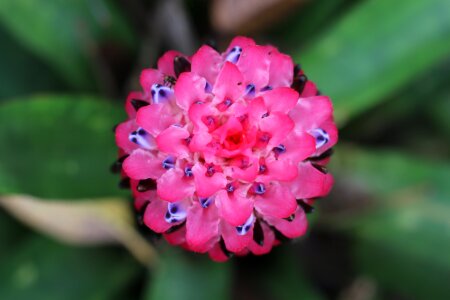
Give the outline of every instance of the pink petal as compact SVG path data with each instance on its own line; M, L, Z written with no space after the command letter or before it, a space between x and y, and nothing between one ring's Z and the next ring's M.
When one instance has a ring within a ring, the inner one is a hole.
M237 66L245 79L245 84L254 84L257 91L264 87L268 85L269 81L269 71L270 63L269 48L262 46L249 46L244 48L237 63Z
M245 87L243 82L244 78L238 68L234 64L229 62L225 62L223 66L213 87L212 93L216 96L217 102L216 104L219 103L228 98L232 100L238 99L244 93Z
M164 77L160 70L152 69L143 69L140 75L140 82L141 86L144 91L146 96L150 96L151 88L153 84L162 84L164 79Z
M281 113L275 112L270 114L270 115L266 117L261 119L260 124L260 130L268 133L272 136L267 147L270 148L277 146L287 137L294 127L295 125L290 117Z
M189 147L190 151L195 152L202 152L209 151L208 144L211 142L212 138L210 134L206 132L199 132L201 133L194 134L189 144Z
M249 157L245 156L242 156L242 158L238 158L237 161L231 162L231 166L230 166L233 178L238 180L242 180L247 182L251 182L255 180L255 179L258 175L259 171L259 158L253 155ZM242 167L241 164L241 160L245 160L247 166Z
M174 66L174 60L176 56L183 56L184 58L184 55L177 51L171 50L166 52L165 52L163 56L160 57L157 63L158 68L163 74L175 77Z
M234 226L239 226L243 224L247 221L251 214L253 210L254 205L254 201L246 197L245 191L238 189L231 193L230 193L225 190L221 190L217 192L215 200L217 205L220 217L227 221L230 224Z
M190 108L188 112L189 120L193 123L194 127L194 131L193 129L194 134L198 132L204 132L209 130L209 128L205 123L204 121L203 121L205 117L210 116L211 116L217 113L217 110L213 109L208 103L194 103Z
M223 252L221 248L220 243L216 243L208 253L210 258L214 261L217 262L225 262L228 260L228 256Z
M165 172L157 181L157 193L160 198L166 201L173 202L181 201L182 200L193 195L195 189L193 180L186 177L183 170L172 168Z
M299 164L298 175L296 179L290 186L291 191L295 198L300 199L305 199L309 198L322 197L327 195L330 191L334 181L331 174L325 174L313 167L310 162L307 162Z
M228 53L233 47L237 46L243 48L241 49L247 48L247 47L256 45L255 41L253 39L246 37L241 36L237 36L231 41L225 53Z
M258 211L262 214L266 216L271 216L279 218L286 218L290 216L294 212L297 206L296 198L292 194L288 188L279 184L279 183L274 182L270 185L266 185L266 191L264 195L255 197L255 206Z
M180 75L174 88L176 100L177 105L181 108L187 111L191 106L195 102L202 101L206 101L209 96L205 91L206 80L198 75L193 73L189 73L185 72Z
M264 238L262 246L253 241L248 245L249 250L254 254L257 255L262 255L270 252L273 246L275 240L275 236L272 230L264 222L260 222L263 232Z
M281 143L286 147L287 151L279 156L282 159L289 159L294 162L298 163L311 156L316 150L316 143L314 138L310 135L303 132L293 132Z
M134 204L137 211L140 211L146 203L157 197L156 192L155 190L150 190L143 192L141 192L137 191L137 187L139 183L139 180L130 180L131 189L135 200Z
M243 250L251 243L253 235L253 226L246 234L242 235L238 234L235 226L231 225L226 222L221 222L221 226L220 226L223 239L227 250L234 253L239 252Z
M292 239L304 235L306 232L308 225L307 219L305 213L302 208L298 207L296 211L294 219L291 221L276 218L266 217L266 219L270 224L274 226L285 236Z
M142 108L137 112L136 123L140 126L153 136L155 137L168 127L173 124L177 123L177 118L172 113L170 106L165 104L153 104Z
M291 57L288 55L280 53L277 49L273 48L271 52L270 60L269 83L268 85L273 88L282 87L287 87L291 86L293 79L293 73L294 65Z
M316 155L319 155L332 147L337 143L338 139L338 130L332 118L331 118L321 124L320 128L324 130L328 133L329 139L329 141L321 147L320 147L316 153Z
M296 124L296 130L302 130L308 131L320 127L321 124L331 117L333 112L333 108L331 102L329 98L325 96L316 96L318 97L301 98L295 107L289 114Z
M248 104L247 111L248 116L251 123L259 123L261 120L264 114L265 114L269 111L268 110L266 106L262 97L257 97L259 98L255 98Z
M220 143L223 143L229 134L237 133L242 132L242 125L236 117L230 116L226 122L220 127L213 132L213 135L217 137L219 139Z
M298 164L289 159L283 159L282 157L278 159L272 157L265 160L267 168L267 177L266 182L273 180L284 181L290 181L296 178L298 174Z
M166 231L174 225L170 223L166 222L164 217L167 211L167 202L155 198L150 201L145 211L143 220L145 225L154 231L158 233L162 233Z
M186 129L178 126L172 125L163 131L157 136L156 140L159 150L161 151L179 158L185 158L189 157L189 151L186 139L189 138L190 134Z
M204 45L192 56L191 71L196 74L200 76L205 78L211 84L215 82L218 75L223 62L222 56L215 50L209 46Z
M307 81L301 94L300 97L304 98L316 96L318 92L316 85L311 81Z
M267 107L269 111L274 112L278 112L287 113L295 107L299 98L299 94L294 90L290 88L286 87L280 87L263 93L262 96Z
M197 252L206 252L212 248L219 238L219 219L215 205L211 205L207 208L202 207L199 202L194 202L189 211L186 223L186 242L191 250Z
M141 149L137 149L131 153L129 157L124 160L123 165L123 170L130 178L138 180L146 179L151 178L156 179L162 175L165 171L162 166L161 160L155 157L151 152Z
M120 149L121 148L124 152L129 153L140 147L138 145L130 141L129 138L130 133L134 131L138 128L134 120L129 120L118 125L115 130L115 137L116 143Z
M165 233L164 236L168 243L172 245L181 245L185 244L186 240L186 226L182 226L182 227L175 231L171 233Z
M195 185L197 194L200 197L208 197L212 195L221 189L225 187L227 182L226 178L224 174L220 172L216 172L211 176L206 176L206 169L202 164L196 163L192 169L194 176Z
M249 254L249 250L247 249L245 249L237 253L234 254L239 257L240 256L247 256L245 255Z
M144 94L140 92L130 92L127 97L125 104L125 109L129 118L135 118L136 114L136 110L131 103L131 99L132 101L134 99L148 102L150 101L146 100Z

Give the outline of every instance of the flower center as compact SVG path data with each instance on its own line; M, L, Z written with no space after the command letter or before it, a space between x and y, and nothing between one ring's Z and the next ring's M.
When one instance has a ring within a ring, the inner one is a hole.
M223 144L223 147L228 150L235 150L239 148L242 145L243 141L243 136L242 132L236 132L238 133L231 134L227 136Z

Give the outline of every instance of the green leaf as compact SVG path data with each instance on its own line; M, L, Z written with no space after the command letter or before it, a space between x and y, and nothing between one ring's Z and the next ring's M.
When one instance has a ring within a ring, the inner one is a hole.
M28 95L35 92L40 92L60 89L64 86L61 81L53 71L36 57L19 44L2 28L0 28L0 58L0 100L13 97Z
M0 150L0 194L13 193L29 194L43 198L89 198L105 196L112 196L120 194L117 186L118 176L110 173L109 166L117 157L117 149L114 142L113 125L125 119L123 108L101 99L84 96L40 96L27 99L18 99L14 101L4 102L0 106L0 139L2 143Z
M13 299L17 300L26 299L46 300L73 299L111 299L119 292L128 286L134 280L138 280L137 276L140 270L139 266L125 251L118 249L94 248L76 248L64 246L49 240L37 236L29 239L13 252L7 252L0 262L2 266L0 273L0 299Z
M342 182L352 182L352 185L365 189L371 200L371 208L354 215L336 220L335 224L346 227L356 237L355 255L357 259L357 266L362 272L374 277L387 288L394 289L418 299L444 299L450 297L450 288L446 282L450 275L450 224L448 217L450 213L450 187L447 182L450 177L450 165L443 163L431 162L389 151L366 152L348 147L341 148L333 167L338 171L337 178Z
M448 113L450 110L450 91L448 88L444 91L441 91L434 96L435 101L434 105L429 105L426 107L428 115L435 125L438 131L442 132L444 140L447 150L449 150L450 136L450 121L448 117Z
M416 194L418 199L425 195L427 203L432 202L450 205L450 185L447 184L447 179L450 178L450 167L447 163L427 160L399 152L384 150L370 151L366 151L346 145L341 145L336 152L336 154L331 163L330 168L337 171L336 177L342 181L347 178L356 184L362 187L382 201L380 205L392 202L385 198L397 195L397 193L411 191L415 193L417 189L421 192Z
M264 259L266 263L261 262L261 269L257 273L258 283L263 285L259 288L263 291L264 295L271 295L270 299L286 300L299 298L304 299L315 300L324 299L324 296L314 289L311 283L305 275L303 269L298 267L300 264L298 260L299 253L295 253L294 245L290 245L277 249L273 249L272 257L268 258L262 256L261 260Z
M346 0L336 0L332 1L322 0L316 0L314 1L304 1L300 7L281 20L272 28L268 28L270 36L270 39L275 41L277 46L289 48L297 48L301 47L309 42L335 22L347 8L362 0L354 0L350 1Z
M208 300L213 299L222 300L231 299L231 268L230 263L218 263L211 261L206 255L197 255L185 252L179 249L168 248L163 251L159 268L155 270L151 277L146 299L159 300L170 300L174 299L181 300Z
M28 237L29 232L26 228L16 221L10 216L1 208L0 209L0 254L1 252L0 259L6 253L13 251L14 247L15 247Z
M95 85L93 74L94 59L101 47L101 43L106 43L130 49L134 43L134 37L132 32L121 14L111 1L103 0L63 0L41 1L15 0L2 0L0 4L0 22L22 43L57 70L71 86L82 89L92 89Z
M316 43L312 45L306 51L294 56L295 60L301 62L303 67L310 78L317 83L321 91L332 98L335 104L337 121L342 126L347 120L382 101L388 96L423 72L441 61L450 54L450 39L447 38L450 31L450 2L443 0L418 0L414 1L402 0L397 1L381 0L367 0L358 5L346 15L322 37L318 38Z

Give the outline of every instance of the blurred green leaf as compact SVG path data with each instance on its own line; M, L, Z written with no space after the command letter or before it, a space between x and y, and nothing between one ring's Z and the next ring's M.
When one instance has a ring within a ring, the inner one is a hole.
M0 58L0 100L8 98L27 95L33 92L37 92L61 89L63 85L61 81L52 70L36 57L30 53L20 45L2 28L0 28Z
M309 42L335 22L344 13L351 7L362 0L336 0L332 1L326 0L315 0L313 1L306 1L294 11L291 10L290 15L286 16L271 28L268 28L271 40L276 41L276 45L294 49Z
M0 270L0 299L12 299L16 300L25 299L47 300L74 299L110 299L136 279L141 267L123 250L117 249L95 248L84 249L64 246L49 240L37 236L29 239L19 248L5 254L0 262L2 266Z
M231 267L230 263L218 263L211 261L206 255L197 255L185 252L179 249L168 248L161 252L161 258L159 268L153 273L151 277L146 299L159 300L170 300L174 299L181 300L211 300L209 299L222 300L231 299Z
M450 111L450 90L447 86L447 89L433 96L435 100L434 105L429 105L426 107L428 115L435 125L437 130L443 133L443 139L446 143L447 149L448 151L450 147L450 118L447 116Z
M0 254L8 253L10 252L25 239L27 238L28 232L26 228L16 221L10 216L0 207ZM0 260L2 259L2 255L0 255Z
M440 203L450 206L450 185L448 185L448 178L450 178L450 167L448 163L429 160L394 151L385 150L369 151L365 151L358 148L346 145L341 145L336 152L336 156L333 158L330 168L336 170L336 174L337 179L349 178L356 184L364 187L370 194L374 195L380 199L379 205L384 205L391 202L388 198L400 192L417 191L420 192L415 194L418 199L423 196L427 198L421 199L427 203Z
M401 0L397 1L381 0L368 0L358 5L347 14L339 22L314 44L304 52L294 56L295 60L301 62L303 67L310 78L316 82L323 93L331 96L335 104L337 121L342 126L347 120L382 101L393 92L445 58L450 54L450 2L443 0L419 0L415 1Z
M63 0L41 1L15 0L1 0L0 5L0 21L16 38L40 57L60 72L69 85L82 89L92 89L95 85L92 74L95 63L94 59L100 49L100 43L111 43L119 47L129 48L133 45L134 37L132 32L119 10L113 5L112 1L104 0Z
M371 194L373 207L356 215L339 220L335 224L346 224L356 238L355 254L358 268L363 272L374 277L386 287L398 290L417 299L444 299L450 297L450 287L447 283L450 273L450 222L448 217L450 213L450 187L447 182L450 177L450 166L444 163L430 162L389 151L366 152L347 147L341 147L335 165L339 180L351 182L355 185L362 187Z
M271 299L284 300L295 299L299 297L303 299L314 300L324 299L324 296L314 289L309 279L305 276L303 268L299 268L298 256L293 245L286 247L280 247L280 249L273 249L274 252L269 265L264 264L259 276L258 277L263 284L264 287L260 287L265 290L265 292L271 296Z
M341 130L340 139L345 140L350 140L367 145L373 145L388 144L392 147L407 149L408 152L431 157L444 159L449 157L450 151L450 120L447 116L450 106L446 110L446 106L450 105L450 92L448 84L450 80L450 65L443 64L420 75L418 79L413 81L391 96L385 102L355 118Z
M111 130L112 126L125 118L122 107L113 105L109 102L94 97L72 96L39 96L27 99L5 102L0 105L0 139L2 143L0 150L0 194L13 193L29 194L43 198L83 198L107 196L111 196L120 194L117 186L118 176L110 173L109 167L118 155L114 142L114 135Z

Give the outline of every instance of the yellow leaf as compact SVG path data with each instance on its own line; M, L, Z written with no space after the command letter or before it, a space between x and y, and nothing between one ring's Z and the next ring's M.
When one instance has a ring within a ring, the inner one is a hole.
M117 198L110 198L69 202L53 200L44 200L25 195L0 196L0 205L22 222L37 230L63 242L76 245L92 245L120 243L124 246L142 263L147 266L156 263L157 255L153 247L136 231L130 206L125 200Z

